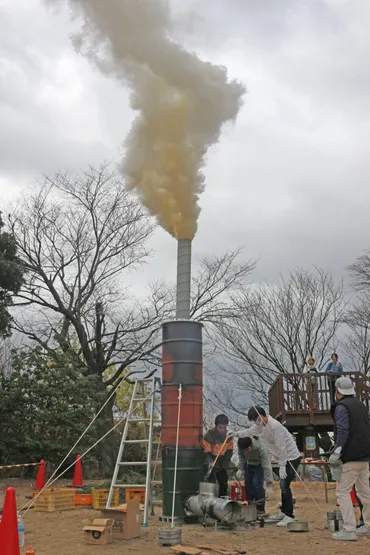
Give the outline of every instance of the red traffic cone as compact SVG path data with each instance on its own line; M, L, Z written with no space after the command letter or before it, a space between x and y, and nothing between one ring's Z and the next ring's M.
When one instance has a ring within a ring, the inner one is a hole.
M45 461L41 459L39 466L36 478L35 487L35 489L40 490L42 490L45 486Z
M80 455L77 455L76 458L75 466L74 475L72 483L73 487L80 488L83 486L83 479L82 466L81 459Z
M18 521L16 503L15 488L7 488L2 514L1 529L1 555L20 555L19 539L18 532Z

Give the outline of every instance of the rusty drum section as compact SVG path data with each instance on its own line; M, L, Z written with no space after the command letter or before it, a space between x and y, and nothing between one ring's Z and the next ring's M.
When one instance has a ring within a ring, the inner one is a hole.
M175 512L175 517L185 517L184 506L185 500L198 492L199 484L203 479L204 475L203 436L203 381L202 358L202 324L193 321L183 320L177 320L163 324L162 371L162 433L161 437L163 469L163 516L171 515L173 489L174 459L176 444L177 429L179 384L182 384L182 396L180 417L178 461Z

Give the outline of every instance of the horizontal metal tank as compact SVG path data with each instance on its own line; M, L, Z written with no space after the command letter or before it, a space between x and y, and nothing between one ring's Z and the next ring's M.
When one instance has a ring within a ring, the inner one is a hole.
M240 519L241 511L241 505L237 502L229 499L219 498L209 496L204 498L203 505L203 509L206 514L212 518L221 522L228 524L234 524Z
M175 510L175 516L182 519L185 515L184 507L186 499L198 492L199 484L204 479L203 424L203 382L202 359L202 324L193 321L183 320L177 320L163 324L162 369L162 432L161 436L162 452L163 506L163 516L171 517L177 429L179 384L182 384L182 396L180 418L178 459Z
M242 506L237 502L229 499L219 498L212 495L200 495L192 496L186 500L186 508L188 512L196 516L201 516L206 515L214 519L227 524L236 524L240 519L242 512Z

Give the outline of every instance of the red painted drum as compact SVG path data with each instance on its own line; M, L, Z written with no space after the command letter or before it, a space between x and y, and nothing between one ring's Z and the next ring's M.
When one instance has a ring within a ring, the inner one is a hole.
M182 396L180 412L179 447L194 448L202 448L203 426L203 386L202 363L202 325L196 322L180 320L163 324L162 378L162 447L175 447L177 432L179 384L182 384Z
M173 488L174 478L179 400L179 385L183 386L180 410L179 439L175 505L175 516L182 519L185 515L184 508L185 501L191 496L199 492L199 483L203 481L205 470L204 465L203 436L203 385L202 362L202 324L193 321L177 320L163 324L162 369L162 420L161 425L163 500L163 516L170 516L172 512Z

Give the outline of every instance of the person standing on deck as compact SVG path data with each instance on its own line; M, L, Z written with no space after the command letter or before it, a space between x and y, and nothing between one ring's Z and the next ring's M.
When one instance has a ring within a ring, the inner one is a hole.
M301 456L293 437L285 427L279 422L266 413L262 407L254 406L248 411L248 419L255 424L248 429L237 433L239 437L246 437L261 436L265 442L270 453L274 458L279 466L279 473L281 493L281 511L269 519L277 521L277 526L283 527L294 521L294 512L292 491L290 487L291 483L295 477L297 469L301 461Z
M338 377L334 374L343 373L343 365L339 362L337 353L332 353L331 360L328 364L325 370L325 373L329 374L328 381L330 396L331 403L334 404L336 401L335 386L335 382Z
M219 484L219 497L226 497L228 494L228 471L233 453L234 442L231 436L232 434L228 434L228 427L229 421L227 415L221 414L215 418L215 427L207 431L203 439L204 450L206 458L207 472L207 477L209 481Z
M303 370L303 374L311 374L310 380L311 384L312 398L312 407L315 411L317 409L318 401L318 380L317 375L318 371L316 367L315 360L310 354L306 359L306 364Z
M337 500L340 507L343 519L343 529L332 535L332 540L343 541L355 541L358 536L370 536L370 497L369 474L370 448L370 424L367 409L361 401L355 397L355 392L352 381L349 377L344 376L339 378L335 382L337 402L333 405L331 412L334 422L334 429L335 443L334 450L328 461L333 467L339 467L340 477L336 485ZM356 530L356 521L350 493L354 485L363 506L362 510L364 525Z

